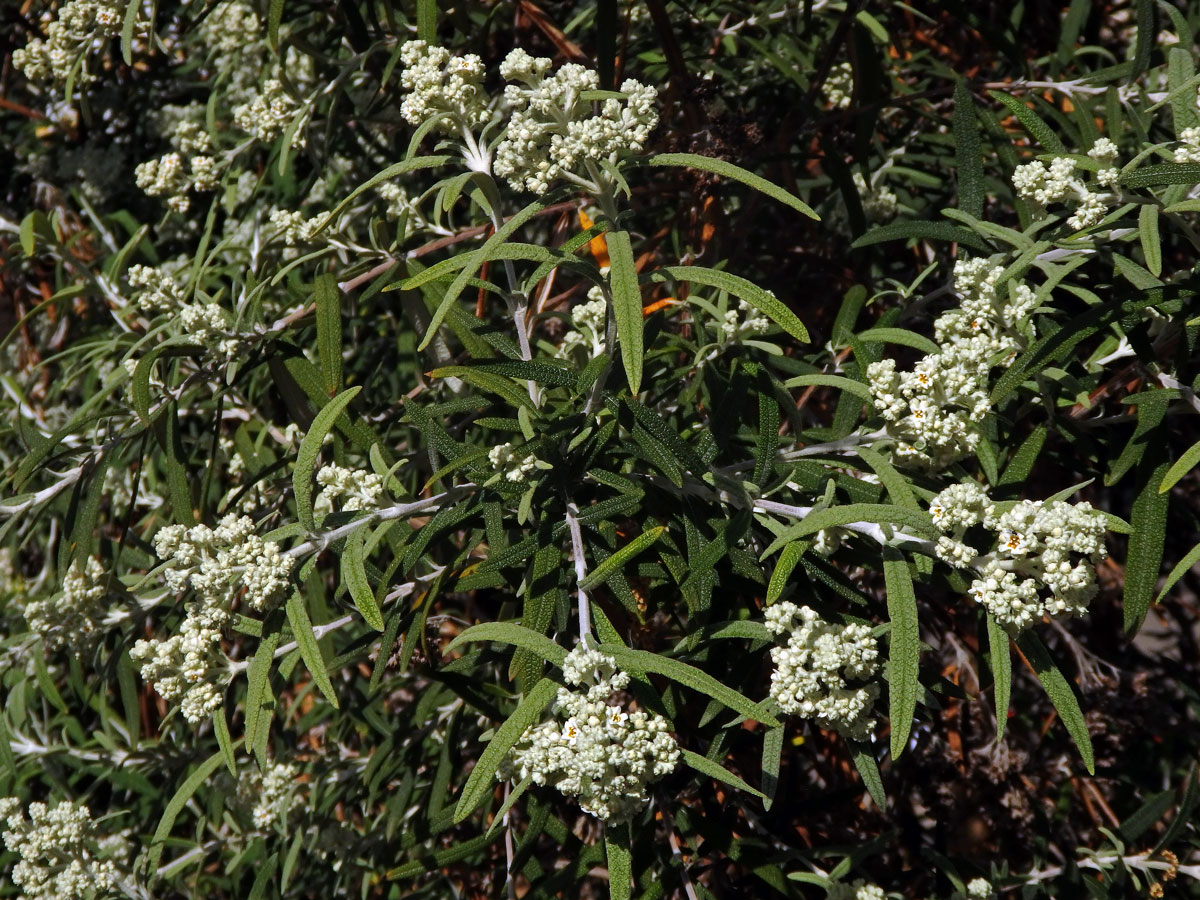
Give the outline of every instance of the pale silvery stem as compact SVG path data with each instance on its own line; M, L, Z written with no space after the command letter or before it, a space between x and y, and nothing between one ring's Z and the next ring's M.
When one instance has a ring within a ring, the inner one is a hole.
M871 538L883 546L893 541L898 541L908 543L930 555L934 554L935 544L927 539L901 531L892 531L890 537L880 524L861 521L835 526ZM813 507L799 507L763 499L754 500L754 509L758 511L770 512L802 520L813 511Z
M314 637L318 640L330 633L344 627L357 620L354 615L348 614L331 622L319 625L314 625L312 629ZM231 676L235 676L241 672L249 668L253 659L253 657L244 660L230 662L229 669ZM297 649L298 644L295 640L278 646L272 658L278 659Z
M452 500L477 487L472 483L466 483L452 488L440 494L409 503L374 510L366 516L328 531L284 552L282 555L295 558L325 549L338 540L359 529L380 522L404 518L425 510L438 507L442 502Z
M587 568L577 506L572 502L567 505L566 522L569 530L572 546L572 553L577 581L577 595L580 641L586 648L592 630L589 599L581 585L587 574Z

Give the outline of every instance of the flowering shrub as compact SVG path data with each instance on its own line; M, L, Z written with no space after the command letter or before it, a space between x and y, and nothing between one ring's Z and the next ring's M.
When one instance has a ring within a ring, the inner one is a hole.
M658 897L1000 898L1198 895L1199 601L1196 253L1200 189L1199 6L1187 3L981 5L604 1L563 4L38 0L2 8L5 185L0 186L0 685L0 897Z

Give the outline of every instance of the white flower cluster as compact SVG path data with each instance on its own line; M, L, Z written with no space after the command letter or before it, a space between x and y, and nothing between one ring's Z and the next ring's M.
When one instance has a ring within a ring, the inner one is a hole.
M727 309L720 324L721 338L727 343L765 333L770 328L770 320L755 308L743 300L739 300L737 307Z
M52 647L68 646L76 648L86 648L97 637L100 623L106 610L104 602L107 596L105 584L106 571L98 558L88 558L82 570L76 562L64 576L61 592L46 599L33 599L25 606L24 615L31 631L42 635L47 644Z
M1061 156L1053 159L1048 166L1042 161L1034 161L1017 167L1013 175L1013 183L1019 196L1043 208L1053 203L1073 202L1076 208L1067 221L1071 228L1078 231L1099 223L1108 211L1106 201L1108 194L1092 192L1076 174L1076 161L1069 157ZM1099 187L1110 188L1115 186L1120 173L1114 164L1118 152L1115 144L1108 138L1099 138L1087 154L1102 165L1094 180Z
M419 213L418 207L403 186L394 182L385 182L375 189L377 194L386 202L385 215L390 219L399 219L403 216L407 216L406 229L404 237L408 237L415 229L414 219Z
M601 101L598 114L593 115L593 100L581 98L581 93L599 88L599 73L577 64L566 64L550 75L551 59L533 57L520 48L510 52L500 67L501 76L517 83L506 86L504 96L511 111L505 137L496 148L495 174L507 178L512 188L542 194L561 176L583 182L594 175L587 168L602 163L616 163L623 154L640 152L657 122L656 89L629 78L619 88L624 100L613 97Z
M1087 503L1071 504L1057 500L1047 502L1023 500L1013 504L995 504L977 483L966 482L948 487L931 500L930 509L934 525L944 532L935 550L940 559L956 567L973 569L979 574L970 587L970 596L986 607L999 624L1016 633L1047 617L1083 615L1097 591L1095 565L1106 556L1104 519ZM981 553L963 541L968 529L981 525L995 536L996 549Z
M578 330L568 330L564 334L556 355L562 358L570 358L576 348L587 349L590 355L594 357L602 351L604 342L607 311L607 300L601 287L593 286L587 292L587 302L575 305L571 310L571 320Z
M784 601L767 608L765 615L767 629L777 636L787 635L787 645L772 648L771 655L775 667L771 679L770 694L785 713L814 719L823 728L836 729L848 738L863 740L876 723L870 712L880 692L878 684L870 680L877 674L879 667L877 646L869 626L858 624L839 625L826 622L811 608Z
M331 213L324 212L312 217L307 217L299 211L289 211L281 209L274 209L270 215L270 224L277 229L284 239L285 244L290 247L300 243L307 243L313 241L317 231L323 227L329 220Z
M1027 319L1038 303L1035 293L1025 284L1011 282L1002 288L998 283L1003 269L982 258L959 260L954 269L955 288L962 299L961 306L944 313L935 322L935 336L940 352L923 357L910 372L897 372L895 360L887 359L868 365L867 374L876 409L884 419L886 431L895 443L895 456L902 462L941 468L973 452L980 441L976 426L989 410L988 379L992 367L1007 362L1033 333Z
M202 46L221 57L238 52L261 41L264 30L256 13L250 5L240 0L218 3L211 13L201 23Z
M142 289L137 298L137 306L145 312L174 311L185 304L185 292L173 275L160 268L136 264L128 269L126 276L133 287Z
M192 603L179 633L165 640L138 640L130 651L130 657L141 664L141 675L167 701L179 700L181 713L188 722L198 725L222 705L224 689L228 676L228 659L221 647L221 631Z
M518 483L525 481L529 473L536 469L538 461L535 455L528 455L520 460L510 442L490 449L488 456L489 460L496 469L504 472L506 479L511 482Z
M853 76L853 68L850 62L842 62L832 67L822 87L822 92L827 102L834 108L847 108L852 104L854 83Z
M118 0L69 0L59 10L57 16L46 28L47 39L32 38L25 47L15 50L12 57L14 66L22 71L30 81L62 85L67 81L73 69L79 64L75 82L82 84L95 79L88 71L85 57L92 49L102 47L106 40L120 33L125 4Z
M986 879L981 877L976 877L969 882L966 886L966 900L993 900L995 893L990 882Z
M341 509L348 511L367 509L375 506L383 490L383 480L378 474L365 470L356 470L334 464L321 466L316 475L316 482L321 488L312 506L315 513L328 513L334 510L336 500L340 500Z
M40 802L31 803L28 808L28 820L21 812L19 799L0 797L0 819L7 825L2 837L6 848L21 857L11 869L11 880L21 891L17 900L60 900L106 895L117 890L121 876L113 858L124 858L129 850L123 838L98 835L88 807L63 801L52 807Z
M197 592L216 625L224 625L234 592L240 587L245 587L245 602L259 613L273 607L288 584L294 561L281 553L278 544L256 535L252 518L230 514L223 517L215 529L202 524L188 528L182 525L165 526L153 538L158 557L171 564L163 573L169 589L180 591L190 587Z
M233 110L234 123L237 127L257 140L268 143L275 140L285 131L300 107L299 103L286 92L280 79L267 79L248 102L235 106ZM305 143L304 127L296 128L291 144L293 148L303 147Z
M855 171L852 176L853 182L859 194L864 215L871 222L883 222L895 216L899 208L899 200L896 194L888 188L877 184L873 181L869 184L863 174Z
M1191 163L1200 162L1200 127L1190 127L1182 130L1179 137L1180 143L1174 150L1174 162L1179 163Z
M554 717L528 729L510 752L498 775L499 779L531 777L534 783L552 785L566 796L577 798L582 809L612 825L627 822L649 801L647 787L674 770L681 754L664 718L637 709L629 713L621 703L612 704L613 694L627 688L630 676L617 668L614 658L579 645L567 655L562 669L565 682L580 689L559 688L553 707Z
M219 183L219 168L215 158L208 155L194 155L186 163L181 153L172 151L159 158L140 163L135 170L135 181L138 187L151 196L166 196L168 208L181 214L186 213L190 207L189 191L214 191Z
M829 886L826 900L885 900L885 893L881 887L858 878L851 884L836 882Z
M290 812L302 803L303 799L296 789L297 770L293 764L270 762L261 773L257 768L253 769L246 786L247 792L254 801L251 815L255 828L266 829L276 822L285 826Z
M442 131L455 131L483 124L490 118L489 98L482 85L485 72L482 60L476 55L452 56L447 49L429 44L422 40L409 40L401 48L401 61L404 66L401 76L401 85L406 95L401 106L401 114L409 124L418 125L435 116L442 116L438 126Z

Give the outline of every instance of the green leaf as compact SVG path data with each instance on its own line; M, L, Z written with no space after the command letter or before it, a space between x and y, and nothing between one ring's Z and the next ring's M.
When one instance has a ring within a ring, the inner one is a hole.
M36 248L36 237L35 230L39 213L35 211L28 214L22 219L19 228L19 242L23 252L27 258L32 257Z
M377 631L384 632L385 624L366 575L364 555L364 528L352 533L347 537L341 558L341 575L358 610L368 624Z
M1009 109L1017 118L1029 134L1045 148L1050 153L1066 155L1067 151L1064 144L1055 132L1023 101L1016 97L996 91L989 91L990 95Z
M803 537L827 528L844 526L859 522L891 525L897 527L911 527L935 540L938 534L928 513L924 511L907 509L890 504L850 504L812 511L788 531L788 539Z
M315 467L325 437L331 429L338 417L350 402L361 390L361 386L353 386L331 400L319 411L300 444L293 474L293 487L298 519L305 528L312 532L316 527L312 507L313 480Z
M646 276L644 280L662 282L667 280L682 281L714 287L741 299L768 317L798 341L808 343L810 338L805 326L788 307L772 294L744 278L721 270L695 266L672 266L663 268Z
M615 574L619 574L622 567L631 559L639 554L657 541L668 530L664 525L646 531L615 552L596 567L578 584L583 591L590 591L596 586L606 581Z
M783 385L788 388L811 386L824 386L831 387L846 391L867 402L871 402L874 396L869 386L853 379L842 376L818 373L798 376L788 379Z
M981 143L971 94L963 78L956 78L952 125L955 144L958 191L958 206L965 212L978 218L983 214L985 195Z
M435 45L437 41L438 4L436 0L417 0L417 38Z
M183 782L168 802L164 810L147 851L148 869L152 871L158 868L163 848L163 843L169 836L177 817L198 789L224 761L224 752L219 750L197 767Z
M567 654L566 650L549 638L521 625L510 622L489 622L475 625L458 634L446 647L442 653L446 654L469 642L493 642L509 644L529 650L541 658L561 668Z
M1032 666L1079 751L1089 774L1095 774L1093 750L1085 719L1071 685L1055 665L1044 645L1034 632L1026 631L1017 638L1018 645Z
M665 153L655 155L646 160L646 164L656 166L683 166L719 175L743 183L815 220L821 219L805 202L767 180L744 169L725 161L688 153Z
M614 658L619 667L635 672L658 674L706 695L746 717L770 727L778 724L777 720L758 704L704 672L683 662L658 655L649 651L631 649L622 645L605 643L598 649Z
M1185 450L1165 474L1158 488L1158 493L1166 493L1185 475L1191 471L1200 461L1200 440Z
M776 602L782 594L787 585L792 572L809 546L809 541L796 541L786 545L772 574L769 582L766 597L766 605L770 605Z
M277 50L278 46L278 35L282 19L284 0L269 0L267 23L267 31L268 43L273 50Z
M329 678L326 665L305 605L304 597L300 591L294 591L286 604L287 616L302 658L312 677L314 682L325 698L336 709L339 705L332 684Z
M162 420L164 459L169 499L177 522L189 527L195 523L195 515L190 483L186 463L186 452L183 446L178 416L178 403L173 401L169 404Z
M142 6L142 0L128 0L122 21L121 38L121 53L124 63L128 66L132 65L132 50L133 36L139 11Z
M1122 187L1136 189L1177 184L1195 185L1200 182L1200 163L1165 163L1153 165L1143 166L1131 172L1122 174L1120 181Z
M473 252L467 264L447 289L433 314L423 339L417 349L423 352L433 339L450 309L470 280L484 263L491 259L495 248L505 244L514 233L549 204L552 198L549 194L531 203L515 214L489 237L480 248Z
M609 900L629 900L632 896L632 844L628 822L619 825L605 824L604 839L609 879Z
M1152 204L1142 205L1139 215L1139 235L1147 270L1155 277L1162 275L1162 251L1159 230L1159 212L1158 207Z
M458 823L468 817L493 789L496 772L511 749L520 739L526 729L540 720L546 708L557 693L558 684L549 678L538 681L514 711L497 730L478 760L467 781L454 811L453 822Z
M213 725L214 731L222 757L228 770L233 777L237 779L237 769L233 743L230 733L224 706L215 710L213 716Z
M626 231L611 231L606 238L610 259L610 279L614 312L621 351L622 360L631 393L636 395L640 388L643 360L643 335L644 331L641 292L630 237Z
M851 247L857 249L879 243L895 240L930 240L961 244L984 254L990 254L994 250L982 238L969 229L946 222L934 222L930 221L910 222L905 221L874 228L853 241Z
M914 719L917 698L920 688L918 679L920 647L918 612L914 588L906 560L896 548L884 547L883 562L889 619L891 623L888 678L889 688L889 715L891 731L890 750L893 759L898 759L905 749Z
M868 744L856 741L849 742L852 761L872 799L881 810L887 810L887 801L878 764Z
M1163 599L1181 578L1188 571L1200 560L1200 544L1197 544L1174 566L1166 578L1164 585L1155 599L1155 603L1160 603Z
M898 344L922 351L928 355L935 355L940 353L941 349L935 342L928 338L906 329L891 327L874 327L863 331L857 335L858 339L865 342L885 343Z
M245 702L245 738L247 751L252 752L261 749L258 744L260 737L265 738L269 731L269 723L274 711L275 701L270 685L270 675L275 653L281 639L282 632L277 628L264 635L247 670L248 686Z
M314 294L317 334L318 356L325 379L325 387L332 395L341 387L343 378L341 303L341 296L335 276L328 272L318 276L314 284Z
M780 725L766 730L763 739L762 764L761 763L763 790L766 798L763 803L765 809L769 811L772 805L779 785L785 727Z
M1133 635L1139 630L1147 612L1157 583L1163 557L1166 536L1169 494L1159 492L1158 488L1166 477L1168 466L1164 448L1161 444L1153 449L1148 449L1138 467L1139 491L1132 508L1129 548L1126 562L1123 601L1123 618L1126 635Z
M684 762L696 772L751 794L765 801L766 795L751 786L742 779L719 764L702 755L686 749L681 748L681 752Z
M1011 698L1011 690L1012 668L1009 635L989 612L986 617L989 645L989 652L994 683L994 698L997 720L996 737L997 743L1003 739L1006 727Z

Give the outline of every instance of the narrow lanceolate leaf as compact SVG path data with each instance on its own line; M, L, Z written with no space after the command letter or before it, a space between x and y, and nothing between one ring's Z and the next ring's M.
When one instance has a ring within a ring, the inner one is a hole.
M446 647L444 652L448 653L469 642L490 642L505 643L526 649L557 666L561 667L568 651L549 638L519 624L508 622L490 622L476 625L460 633Z
M671 266L652 273L646 278L650 281L659 282L667 280L682 281L718 288L744 301L768 317L797 340L806 343L811 340L805 327L795 314L772 293L739 276L720 270L696 266Z
M1182 577L1189 570L1200 561L1200 544L1197 544L1176 564L1168 575L1159 593L1155 599L1156 604L1162 600Z
M779 784L785 728L781 725L767 730L764 735L761 767L763 788L766 798L763 803L765 809L769 811L773 803Z
M987 619L990 657L994 683L994 698L997 721L997 743L1004 738L1011 698L1011 656L1009 646L1009 636L989 612Z
M982 217L985 197L984 178L979 131L974 110L974 102L965 81L959 77L956 84L952 125L956 148L956 172L958 187L958 205L961 210L977 218Z
M1162 562L1166 535L1169 493L1160 493L1158 489L1167 476L1168 464L1161 442L1158 447L1147 452L1138 467L1139 493L1133 504L1131 519L1132 526L1126 563L1123 602L1123 616L1126 633L1132 635L1140 628L1151 602Z
M764 794L751 786L741 778L717 763L700 754L681 748L683 760L687 765L697 772L765 800L766 798Z
M347 537L341 560L341 574L356 607L367 623L377 631L384 632L385 624L366 575L364 556L364 530L358 530Z
M656 542L667 530L665 526L659 526L648 530L608 557L587 575L579 584L580 589L588 591L620 572L625 563Z
M633 649L620 645L606 643L600 646L601 651L613 657L619 667L636 672L658 674L706 695L748 718L768 726L778 725L777 720L758 704L699 669L685 663L647 651Z
M1026 631L1017 638L1017 644L1033 668L1079 751L1089 773L1095 775L1093 750L1085 719L1072 687L1054 663L1047 649L1034 632Z
M1139 212L1139 236L1147 270L1156 277L1162 275L1162 253L1159 232L1159 214L1158 207L1152 204L1145 204Z
M1005 106L1012 112L1029 134L1049 152L1057 154L1067 154L1065 146L1054 130L1021 99L998 91L989 91L990 95Z
M275 50L278 46L278 35L282 20L284 0L270 0L268 9L267 34L269 45Z
M484 799L491 791L495 782L495 775L507 754L520 739L526 729L540 720L545 709L553 699L558 689L558 684L550 679L543 679L535 685L505 722L499 727L470 774L455 809L453 819L455 823L463 821Z
M610 259L610 278L615 316L623 364L631 393L635 394L639 392L643 361L643 322L641 294L630 237L626 231L616 231L608 233L607 242Z
M610 900L630 900L632 893L632 844L628 823L619 825L606 825L604 839L609 877L609 892Z
M333 395L342 385L342 343L341 298L336 279L332 274L326 273L317 277L314 286L318 355L327 390Z
M886 797L878 764L868 744L852 741L850 747L852 760L874 802L882 809L887 809Z
M152 871L158 867L163 848L163 843L169 836L177 817L198 789L224 761L224 753L219 749L187 777L166 805L147 852L148 868Z
M810 544L806 541L796 541L785 546L769 582L766 597L766 603L770 605L779 599L788 583L792 572Z
M337 698L327 672L327 666L322 654L307 611L303 595L298 591L294 591L286 605L287 616L302 658L319 690L329 703L337 709L338 705Z
M262 727L262 717L269 719L273 712L275 700L269 684L270 673L275 653L281 638L281 631L277 630L265 635L260 643L248 669L248 688L245 701L245 738L247 751L254 752L261 728L264 736L268 730Z
M882 343L893 343L910 347L931 355L939 354L941 349L935 342L924 336L906 329L890 327L876 327L865 330L856 336L860 341Z
M1169 469L1164 476L1158 488L1159 493L1166 493L1185 475L1195 467L1200 461L1200 440L1186 450Z
M917 604L913 585L907 563L897 549L885 547L883 560L889 618L891 622L889 666L889 715L891 731L891 755L894 760L901 755L907 743L914 717L919 687L918 679L920 644Z
M819 373L793 377L784 382L785 387L825 386L843 390L854 395L867 402L872 401L874 396L869 386L861 382L843 376Z
M688 153L664 153L650 157L646 163L655 166L682 166L712 173L738 181L794 209L815 220L821 219L809 206L789 192L771 182L744 169L725 161Z
M346 390L328 402L315 417L299 448L293 476L293 488L299 522L311 531L316 528L312 508L313 478L314 470L324 439L341 413L361 389L359 385Z

